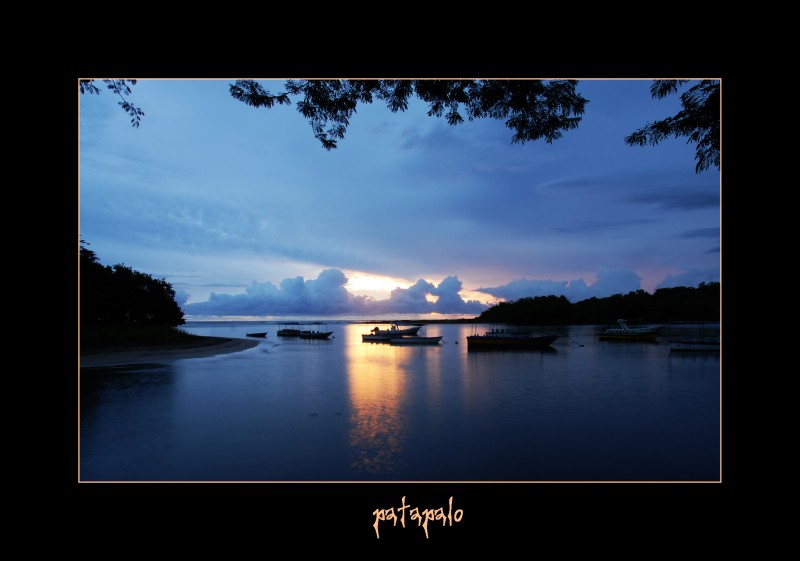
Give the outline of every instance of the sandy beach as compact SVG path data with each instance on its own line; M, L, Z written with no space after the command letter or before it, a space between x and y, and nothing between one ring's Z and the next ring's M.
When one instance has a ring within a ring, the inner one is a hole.
M249 349L259 344L257 340L236 339L217 337L201 337L194 341L167 346L151 347L130 347L101 345L81 348L80 355L80 367L118 366L130 364L135 364L159 362L166 362L183 359L208 357L223 354L233 353Z

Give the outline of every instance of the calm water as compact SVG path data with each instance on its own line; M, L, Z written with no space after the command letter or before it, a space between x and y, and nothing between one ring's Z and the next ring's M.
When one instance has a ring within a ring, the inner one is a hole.
M188 323L186 330L196 334L244 338L247 331L268 331L268 337L252 350L215 357L115 368L85 368L81 370L80 447L81 480L152 481L655 481L719 480L720 476L720 355L671 353L667 343L600 342L596 335L601 326L576 326L542 331L567 333L547 351L468 351L465 337L477 331L474 325L429 325L422 329L428 335L443 335L439 346L398 346L360 341L372 325L328 323L335 337L325 342L276 337L276 323ZM689 335L699 334L699 327L683 327Z

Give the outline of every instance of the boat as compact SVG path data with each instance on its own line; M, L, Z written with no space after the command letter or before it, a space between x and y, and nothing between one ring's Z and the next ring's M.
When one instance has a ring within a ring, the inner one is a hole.
M267 332L258 332L256 333L247 333L246 336L251 337L264 338L268 336Z
M671 351L686 352L720 352L720 341L719 337L701 337L699 338L674 340L670 342L671 347Z
M362 342L378 342L387 343L391 340L391 336L381 335L376 335L371 333L369 334L362 334Z
M279 324L285 327L278 328L280 329L277 332L277 336L284 337L299 337L302 331L300 328L288 327L290 326L301 325L296 323L291 323L289 324Z
M305 339L327 339L331 336L333 332L331 331L324 332L320 331L308 331L301 331L298 338Z
M323 331L316 329L308 329L299 331L299 338L304 339L328 339L332 335L333 331ZM319 322L315 322L307 325L314 325L319 326L324 325Z
M396 324L392 324L389 329L381 329L378 327L373 328L371 331L372 334L389 338L410 335L416 335L422 326L420 325L412 325L408 327L400 327Z
M390 344L401 344L424 345L429 345L438 344L444 336L411 336L394 337L388 340Z
M396 324L392 324L389 329L381 329L377 326L371 330L368 334L362 334L362 342L390 342L392 338L397 338L411 336L416 336L422 326L423 325L412 325L408 327L400 327Z
M536 336L530 331L526 331L520 330L514 331L502 329L492 329L483 335L476 335L467 336L468 348L498 348L529 349L544 348L548 347L562 335L556 334L542 335Z
M640 327L631 327L622 319L618 319L619 327L608 327L602 330L599 334L599 340L623 340L627 341L634 340L654 340L663 333L664 326Z

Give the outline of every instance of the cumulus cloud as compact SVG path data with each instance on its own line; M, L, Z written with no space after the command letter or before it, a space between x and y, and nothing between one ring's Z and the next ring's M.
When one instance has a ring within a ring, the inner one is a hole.
M442 313L450 313L444 310L456 309L466 311L470 308L470 304L464 301L459 294L462 288L462 283L456 276L447 276L432 292L433 296L438 297L434 305L435 311L439 311Z
M575 302L594 297L602 298L615 294L624 294L641 288L641 279L633 270L626 268L617 268L611 269L601 268L598 272L595 282L589 285L582 279L559 280L519 279L498 287L486 288L479 288L477 291L508 300L517 300L521 298L555 295L567 297L570 301Z
M321 272L316 279L306 280L301 276L285 279L277 286L270 282L253 282L242 295L211 293L208 301L189 304L182 307L187 315L249 316L368 314L395 313L399 314L454 313L477 314L486 309L486 305L474 300L466 301L459 294L463 284L454 276L449 276L437 285L421 279L407 288L398 288L392 291L388 299L381 300L349 293L345 287L348 280L342 271L335 269L328 269Z
M667 275L661 283L655 289L678 287L683 286L690 287L694 287L698 285L702 282L706 283L719 282L720 278L718 269L689 269L681 273L674 275Z
M455 276L448 276L437 285L421 279L408 288L397 288L392 291L389 298L385 300L377 300L371 299L365 303L365 313L407 313L478 314L485 310L487 306L479 301L473 300L466 301L459 295L463 283ZM428 300L428 296L433 296L432 300Z
M633 270L623 267L610 269L601 268L598 272L596 281L591 286L591 296L603 297L615 294L624 294L641 289L641 278Z
M181 289L175 289L175 300L177 304L181 307L185 304L189 297L189 293L185 290Z

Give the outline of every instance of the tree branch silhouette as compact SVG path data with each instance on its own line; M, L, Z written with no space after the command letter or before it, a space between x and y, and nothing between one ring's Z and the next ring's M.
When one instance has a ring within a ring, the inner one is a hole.
M630 146L655 146L670 137L686 137L688 142L697 143L695 155L697 174L713 166L720 169L720 82L716 80L703 80L680 95L682 110L674 116L647 124L625 138L625 142ZM689 80L655 80L650 89L652 97L658 99L676 93L681 85L685 84Z

